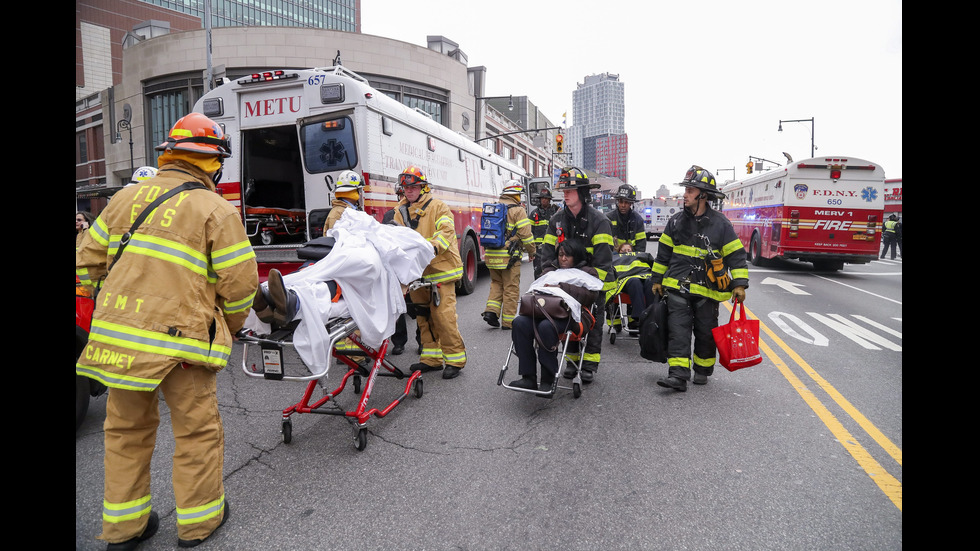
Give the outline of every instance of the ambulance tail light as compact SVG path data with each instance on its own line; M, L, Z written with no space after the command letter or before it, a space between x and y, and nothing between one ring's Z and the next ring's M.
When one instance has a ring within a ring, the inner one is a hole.
M877 222L877 215L869 215L868 220L866 234L869 240L873 240L876 232Z
M799 222L799 218L800 214L798 210L792 210L791 213L789 222L790 224L789 228L788 237L793 238L798 238Z

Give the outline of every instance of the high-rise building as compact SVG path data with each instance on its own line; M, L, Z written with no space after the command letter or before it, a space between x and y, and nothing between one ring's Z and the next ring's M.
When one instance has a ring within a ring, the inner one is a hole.
M572 155L572 163L583 168L616 177L623 181L627 181L627 164L628 152L625 128L625 92L624 85L616 74L602 73L603 74L586 76L583 83L579 83L573 94L573 124L570 130L569 144Z

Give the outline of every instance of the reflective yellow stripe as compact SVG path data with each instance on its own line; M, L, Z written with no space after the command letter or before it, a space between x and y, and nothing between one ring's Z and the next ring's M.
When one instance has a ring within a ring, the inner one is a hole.
M427 281L439 283L461 278L462 276L463 268L459 267L448 271L426 274L424 276Z
M719 302L723 302L731 299L731 292L726 292L716 291L698 284L691 283L689 287L689 291L693 295L703 296ZM680 282L675 278L671 278L665 277L662 282L663 286L674 289L680 289Z
M151 495L148 495L132 501L121 503L111 503L104 500L103 507L103 520L113 524L138 518L149 513L151 509L150 503Z
M223 514L225 506L225 498L223 494L219 499L213 501L201 506L189 508L176 507L177 517L177 523L180 525L187 525L201 523Z
M110 373L98 368L76 364L76 374L88 377L97 380L110 387L136 391L151 391L155 390L162 380L158 379L150 379Z
M464 364L466 360L466 355L464 351L459 353L455 354L444 355L445 361L447 364L451 363L460 364Z
M737 237L736 239L723 246L721 252L722 256L727 256L732 253L739 250L745 250L743 245Z
M114 345L136 351L175 357L196 362L222 366L226 365L231 353L231 348L218 345L212 347L210 343L185 337L171 336L165 333L142 330L100 320L93 320L89 341Z
M212 265L214 270L221 270L255 258L255 254L249 241L245 240L234 245L218 250L212 251L211 258Z
M693 359L696 366L705 367L712 367L715 362L715 357L709 358L700 358L695 354Z

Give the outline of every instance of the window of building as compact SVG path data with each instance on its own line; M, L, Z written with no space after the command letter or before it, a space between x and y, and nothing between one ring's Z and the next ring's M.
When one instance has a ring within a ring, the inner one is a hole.
M171 79L167 81L147 84L144 88L144 95L146 103L146 135L148 136L146 158L155 160L159 155L151 149L155 144L159 144L165 141L171 128L176 121L190 112L196 100L200 98L203 92L203 80L200 76L180 79Z

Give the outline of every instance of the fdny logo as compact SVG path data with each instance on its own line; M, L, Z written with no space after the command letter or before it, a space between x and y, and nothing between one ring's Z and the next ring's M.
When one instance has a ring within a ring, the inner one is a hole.
M808 186L803 183L799 183L794 186L794 191L797 198L801 200L805 198L808 190Z

